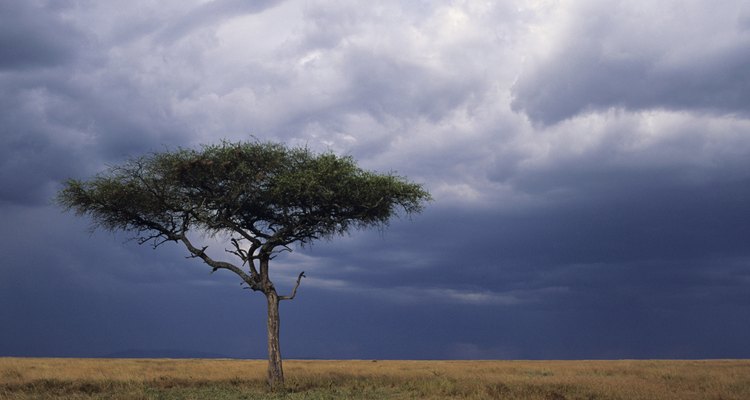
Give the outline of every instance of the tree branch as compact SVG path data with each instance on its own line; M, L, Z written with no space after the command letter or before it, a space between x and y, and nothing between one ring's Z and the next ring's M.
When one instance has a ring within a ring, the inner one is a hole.
M273 260L278 254L282 252L287 251L291 253L293 250L289 247L286 245L279 245L284 248L278 250L272 249L269 254L269 260Z
M257 237L268 238L256 229L251 225L247 228L252 232L253 235L249 234L241 227L236 223L229 218L221 218L221 222L227 225L234 231L249 241L255 246L260 247L262 243Z
M243 239L241 237L240 239L234 238L229 239L235 248L235 250L224 249L228 252L237 256L243 261L243 266L247 263L252 277L255 278L259 276L258 272L255 267L254 260L254 253L257 248L256 242L252 243L249 250L242 249L239 242Z
M233 272L239 276L254 290L260 290L262 289L255 280L241 269L230 263L221 261L214 260L205 253L207 246L199 249L193 245L183 232L179 237L179 240L183 242L191 254L191 258L200 258L207 264L212 267L215 271L219 269L226 269Z
M238 243L238 240L234 238L230 238L230 242L232 243L235 248L235 250L225 249L226 252L233 254L240 258L243 262L243 266L247 261L247 252L240 247Z
M296 284L293 289L292 292L289 296L281 296L280 295L279 300L293 300L296 295L298 287L300 286L301 278L305 277L304 271L302 271L299 275L297 279Z
M150 241L153 241L152 247L155 249L166 242L171 241L168 235L161 232L157 232L159 233L152 234L145 236L141 236L134 238L139 245L142 245Z

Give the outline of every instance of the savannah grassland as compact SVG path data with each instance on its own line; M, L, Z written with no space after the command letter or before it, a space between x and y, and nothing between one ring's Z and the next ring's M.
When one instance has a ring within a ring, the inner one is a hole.
M285 361L286 390L271 392L264 382L266 361L258 360L94 359L0 358L0 399L543 399L547 400L582 399L750 399L750 360L668 361L337 361Z

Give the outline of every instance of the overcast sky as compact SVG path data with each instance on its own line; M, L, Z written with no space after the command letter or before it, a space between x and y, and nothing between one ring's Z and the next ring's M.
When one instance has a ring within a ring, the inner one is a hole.
M145 153L228 140L272 140L355 157L363 168L384 172L394 171L426 186L435 197L423 214L396 220L384 231L363 231L275 258L271 275L282 292L289 291L299 271L307 271L295 301L282 303L282 354L288 358L479 358L522 359L638 358L749 358L750 306L750 4L741 0L626 0L389 1L101 0L0 1L0 345L0 356L211 355L265 358L265 298L239 287L239 279L227 271L209 274L210 269L173 244L155 250L128 240L128 235L89 231L89 221L62 212L51 200L66 178L87 178L109 166ZM221 255L225 244L212 241L210 249Z

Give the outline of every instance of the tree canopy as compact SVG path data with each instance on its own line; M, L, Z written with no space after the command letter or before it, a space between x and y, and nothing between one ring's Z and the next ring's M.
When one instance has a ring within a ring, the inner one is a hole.
M186 234L191 229L209 233L230 233L235 248L234 252L244 263L270 256L275 249L295 243L305 244L317 239L331 237L354 229L386 225L391 217L401 212L408 214L421 211L430 194L420 186L391 173L379 174L361 169L351 157L327 153L317 154L304 147L291 147L271 142L223 142L217 145L204 146L200 150L184 149L150 154L111 168L87 181L70 179L57 198L61 204L81 215L90 215L97 227L135 232L140 243L151 241L157 246L166 241L183 242L194 256L202 258L215 269L226 268L238 273L253 289L261 289L238 268L211 260L202 249L193 246ZM249 241L249 248L240 246L241 241Z

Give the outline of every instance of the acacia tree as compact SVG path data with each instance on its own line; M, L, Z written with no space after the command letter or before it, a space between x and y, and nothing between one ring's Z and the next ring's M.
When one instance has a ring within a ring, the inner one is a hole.
M292 148L273 142L222 143L195 150L183 149L152 154L127 161L85 181L69 179L58 195L58 202L68 210L91 217L95 227L133 232L139 244L151 243L155 248L166 242L183 243L191 257L200 259L214 271L227 270L239 276L246 287L265 295L267 300L268 366L268 382L273 387L283 387L284 379L279 342L279 301L294 299L305 272L300 273L290 295L279 295L269 275L269 262L281 251L290 250L293 244L303 245L315 240L343 234L353 229L388 225L388 221L400 212L411 214L421 211L431 196L423 187L392 174L378 174L360 169L351 157L340 157L330 153L316 154L305 148ZM209 256L206 246L194 242L207 234L226 239L230 247L225 249L240 261L230 262Z

